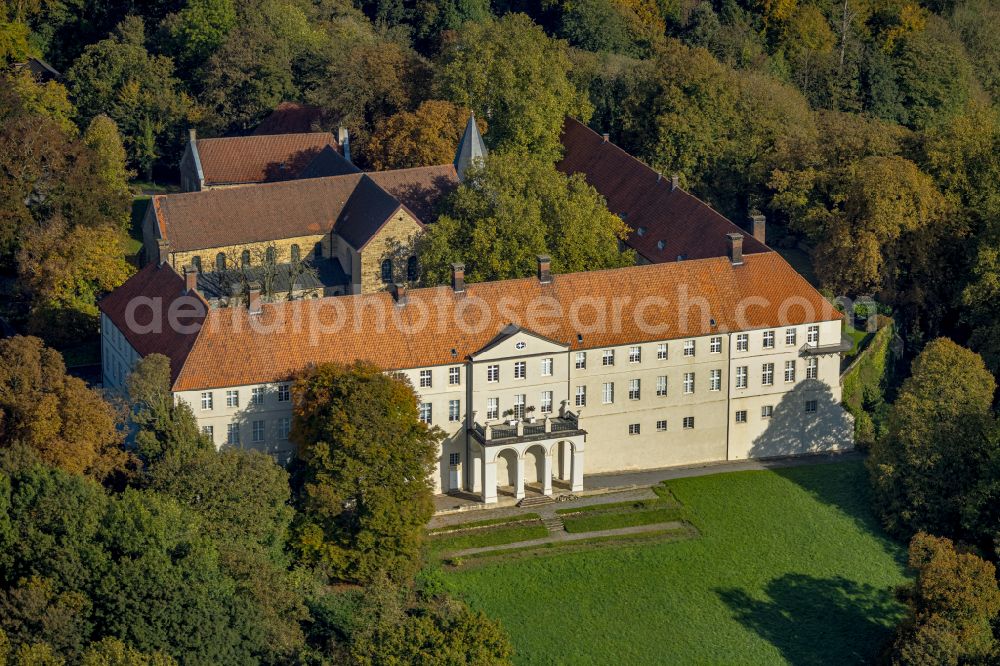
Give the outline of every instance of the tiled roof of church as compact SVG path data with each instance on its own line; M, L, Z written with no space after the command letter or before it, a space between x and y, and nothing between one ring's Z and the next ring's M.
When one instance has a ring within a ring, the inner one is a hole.
M409 290L406 305L397 305L389 292L264 304L260 315L250 315L244 307L211 310L192 348L173 346L182 367L173 386L176 391L281 381L311 363L367 360L387 369L401 369L453 363L481 349L511 323L577 350L837 319L841 315L775 252L744 256L744 264L735 266L725 257L551 276L550 284L531 278L466 285L466 292L456 293L449 286ZM116 292L100 305L122 327L125 298ZM603 303L600 314L592 305L577 313L582 332L573 327L572 303L585 296L590 304ZM620 325L596 326L598 316L610 317L615 310L621 312ZM564 316L544 315L537 306L545 302L544 313L558 305ZM142 348L162 351L157 344L142 343ZM172 303L167 298L159 304L165 313ZM179 297L182 280L177 277L173 284ZM126 283L129 294L143 293ZM678 306L681 298L687 298L688 307Z
M448 165L418 167L378 172L368 172L368 176L381 187L398 199L422 221L429 222L434 220L437 206L442 197L450 193L458 186L459 182L454 166Z
M583 173L588 183L604 196L610 211L620 215L632 231L626 243L650 262L676 261L680 257L691 259L724 256L726 252L726 233L738 232L744 235L743 248L744 254L767 252L768 248L698 198L678 187L673 189L670 177L661 177L657 172L575 119L566 118L561 139L566 152L556 168L565 173Z
M331 133L327 132L197 139L196 143L206 186L271 182L297 178L301 173L326 146L336 147L337 143Z

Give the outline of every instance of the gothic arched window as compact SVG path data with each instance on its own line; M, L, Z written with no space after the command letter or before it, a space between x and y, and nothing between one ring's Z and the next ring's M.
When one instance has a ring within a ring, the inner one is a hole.
M391 259L385 259L381 265L381 278L383 283L391 283L393 279L393 270L392 263Z
M202 264L200 256L195 255L192 259L192 264L195 269L200 273L202 272Z
M250 254L249 250L242 250L241 259L241 267L248 267L250 264Z
M416 256L410 256L407 261L407 280L411 282L416 282L418 275L418 262Z
M300 256L300 246L297 244L292 244L290 248L290 253L291 261L296 262L300 261L301 257Z
M216 257L216 270L220 271L224 271L226 268L226 257L223 252L219 252Z

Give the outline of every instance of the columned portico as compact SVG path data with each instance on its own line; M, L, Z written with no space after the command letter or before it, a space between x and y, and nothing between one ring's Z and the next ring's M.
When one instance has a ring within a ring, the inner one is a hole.
M525 499L527 483L540 483L542 494L549 496L553 494L553 477L563 482L563 488L569 487L572 492L580 492L583 488L585 432L580 431L570 436L563 436L546 439L482 446L482 456L476 456L481 467L482 486L478 489L485 504L498 502L498 487L508 487L507 494L513 489L514 499L518 500ZM561 448L569 464L554 468L552 458L559 456ZM536 478L536 468L540 477Z

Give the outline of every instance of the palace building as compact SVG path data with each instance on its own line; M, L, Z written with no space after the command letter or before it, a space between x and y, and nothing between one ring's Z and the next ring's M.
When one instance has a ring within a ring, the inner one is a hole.
M382 263L398 237L420 233L424 224L400 183L436 174L454 186L470 162L486 154L472 121L454 164L410 174L351 173L163 197L151 206L148 265L100 302L105 387L118 391L135 360L155 352L170 357L174 397L190 404L201 428L218 445L261 449L286 462L291 456L291 385L296 374L313 363L366 361L408 377L418 396L420 418L446 432L432 481L436 492L473 492L488 504L502 496L580 490L587 474L837 450L853 446L853 424L840 404L841 314L784 260L764 244L763 220L753 221L750 234L576 121L568 120L564 133L565 156L559 167L568 173L581 172L634 231L627 244L636 249L641 265L620 269L553 275L547 257L539 257L535 277L466 285L463 266L455 264L449 286L415 288L407 284L405 263L382 275ZM222 307L204 292L213 257L241 244L279 240L339 262L348 281L340 294L266 299L254 284L241 302Z

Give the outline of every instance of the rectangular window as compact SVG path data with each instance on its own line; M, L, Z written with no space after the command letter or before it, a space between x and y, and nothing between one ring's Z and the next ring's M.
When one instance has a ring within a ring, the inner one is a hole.
M461 366L449 367L449 385L461 385Z
M640 400L640 379L630 379L629 381L628 396L630 400Z
M614 383L603 383L602 386L602 400L603 404L612 404L614 401Z
M636 435L640 434L640 424L635 423L633 424L629 424L628 431L629 435Z
M427 388L432 387L432 371L428 369L429 370L419 370L419 387L423 388Z
M784 377L784 381L787 383L794 382L796 373L796 363L793 359L785 362Z
M667 420L656 420L656 431L661 432L667 431Z
M695 375L692 371L688 373L684 373L684 394L690 394L694 393L695 387Z
M614 350L604 350L602 357L602 366L614 366L614 357L615 355Z
M201 410L213 410L213 392L202 392L201 395Z
M278 402L286 402L290 400L290 384L280 384L278 387Z
M582 385L576 387L575 400L575 406L586 406L586 386Z
M228 423L227 426L227 444L232 445L238 445L240 440L239 433L239 424L235 423Z
M738 366L736 369L736 389L746 389L748 381L748 366Z
M518 361L514 363L514 379L526 379L526 362L522 361Z
M768 419L772 417L773 413L773 405L765 405L761 407L761 419Z
M552 376L553 372L553 358L545 358L541 360L541 376Z
M710 339L710 353L722 353L722 336L717 336Z
M810 400L805 402L805 413L815 413L817 410L817 400Z
M460 462L460 453L449 453L449 465L453 466L457 466Z
M742 333L736 335L736 351L741 352L748 351L748 334Z
M206 426L202 426L201 431L203 436L207 437L214 445L214 427L210 425Z
M637 346L634 346L629 348L629 363L641 363L641 347Z
M735 423L747 423L747 410L739 410L735 412Z
M518 394L514 396L514 405L513 409L514 413L514 418L523 419L525 414L526 400L526 396L523 394Z
M289 439L291 423L291 419L288 417L278 419L277 427L279 439L285 441Z
M656 396L666 396L668 391L667 376L658 376L656 386Z
M657 348L657 360L666 360L668 357L668 348L667 343L658 343Z
M543 391L540 396L540 409L541 413L551 413L553 410L553 391Z
M252 422L252 441L255 443L263 442L265 438L265 421L261 420L256 420Z
M419 420L426 424L432 424L432 403L427 402L425 403L419 403L418 407L419 413Z
M770 349L774 348L775 344L775 331L772 330L768 331L763 331L763 349Z
M492 383L499 382L499 365L494 364L487 366L487 381Z
M710 391L721 391L721 369L715 369L710 371Z
M486 416L487 420L499 419L499 399L495 397L491 397L487 399L487 409Z
M264 403L265 387L253 387L251 390L251 398L250 405L261 405Z
M818 358L807 358L806 379L818 379Z
M818 345L819 341L819 325L808 326L807 333L807 343L815 345Z
M461 420L461 415L460 400L454 399L449 401L449 422L457 422Z
M683 355L687 357L695 355L696 344L696 340L688 340L684 342Z
M683 418L683 422L682 423L683 429L694 429L694 416L688 416Z
M774 375L774 363L765 363L762 367L762 384L765 386L769 386L773 385Z
M795 345L796 343L797 333L796 328L786 328L785 335L785 345Z
M586 369L587 353L582 351L581 351L576 353L575 362L575 369Z
M239 394L238 390L226 390L226 407L239 407Z

